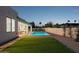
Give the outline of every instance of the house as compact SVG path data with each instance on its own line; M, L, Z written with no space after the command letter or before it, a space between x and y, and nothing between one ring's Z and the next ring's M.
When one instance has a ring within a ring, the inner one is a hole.
M5 6L0 6L0 45L5 43L9 41L14 39L15 38L20 37L24 35L28 35L30 32L31 34L32 28L30 24L27 24L29 23L24 20L18 17L18 13L14 10L11 8L7 6L3 7ZM30 26L30 30L29 28Z
M17 17L18 21L18 30L17 35L20 37L27 35L31 35L30 34L32 31L32 26L27 22L23 19L19 17Z

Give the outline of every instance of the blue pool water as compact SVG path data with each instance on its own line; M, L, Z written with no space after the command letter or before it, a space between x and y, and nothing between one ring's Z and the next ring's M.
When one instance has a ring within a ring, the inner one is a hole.
M33 32L32 31L32 36L48 36L49 34L45 32L37 31Z

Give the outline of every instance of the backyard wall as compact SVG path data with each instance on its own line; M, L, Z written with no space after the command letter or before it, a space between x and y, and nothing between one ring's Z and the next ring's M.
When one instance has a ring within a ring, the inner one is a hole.
M62 28L45 28L46 33L47 32L52 33L63 36L64 33Z
M51 33L56 34L62 36L64 36L64 32L63 28L44 28L45 31ZM74 38L75 40L77 32L77 28L72 28L71 31L71 35L73 39ZM69 28L66 28L65 32L65 36L68 37L72 38L71 37L70 36L70 32Z

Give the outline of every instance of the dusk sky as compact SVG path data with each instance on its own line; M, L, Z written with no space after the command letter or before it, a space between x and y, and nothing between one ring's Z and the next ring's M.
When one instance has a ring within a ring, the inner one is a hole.
M25 7L21 6L15 7L13 6L12 8L17 11L18 15L22 18L29 22L30 22L34 21L38 26L39 22L43 22L41 23L44 24L48 22L57 23L66 23L68 19L69 20L72 22L74 22L74 20L78 20L76 21L79 22L79 7L68 7L70 6L66 7L65 6L61 7L57 6L59 7L55 6L50 6L52 7L47 6L49 7L41 6L42 7L36 6L23 6Z

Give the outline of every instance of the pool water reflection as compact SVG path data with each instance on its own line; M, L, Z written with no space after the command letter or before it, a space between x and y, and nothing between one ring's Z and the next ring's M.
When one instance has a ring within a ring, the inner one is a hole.
M33 33L32 31L32 36L48 36L49 34L45 32L41 31L34 31Z

